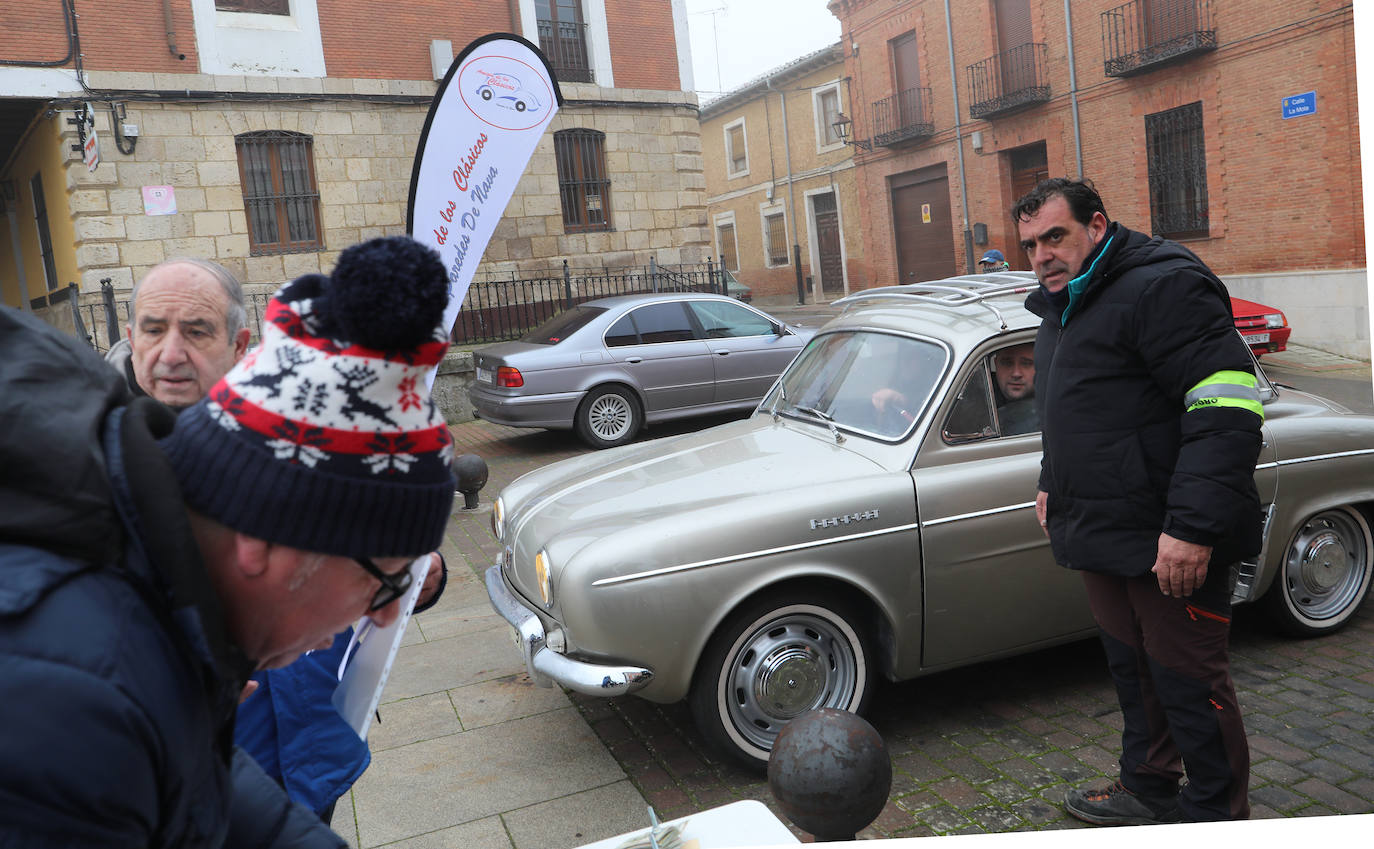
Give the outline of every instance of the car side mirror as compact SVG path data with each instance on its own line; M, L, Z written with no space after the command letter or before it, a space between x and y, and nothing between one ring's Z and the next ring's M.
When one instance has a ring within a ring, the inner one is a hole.
M780 322L773 324L774 335L781 337L787 335L788 329L786 325Z

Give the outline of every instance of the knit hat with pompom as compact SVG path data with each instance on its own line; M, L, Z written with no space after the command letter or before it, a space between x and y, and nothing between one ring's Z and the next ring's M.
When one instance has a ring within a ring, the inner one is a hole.
M262 342L213 387L206 398L181 413L172 434L160 442L173 467L188 507L248 536L312 552L357 557L417 556L439 548L453 501L452 440L426 385L426 373L441 360L448 346L442 318L448 298L448 276L436 252L405 236L370 240L342 251L332 275L307 274L277 290L266 308Z

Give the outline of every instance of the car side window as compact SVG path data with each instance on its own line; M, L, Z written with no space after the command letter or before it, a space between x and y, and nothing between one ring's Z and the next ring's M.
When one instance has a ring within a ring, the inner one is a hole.
M954 444L1034 433L1041 429L1034 399L1034 374L1033 345L1028 342L995 350L981 361L967 380L950 412L943 429L945 441Z
M639 334L640 340L643 344L654 344L694 340L697 337L683 303L679 302L652 304L635 310L629 314Z
M639 336L631 314L627 313L614 323L605 335L605 342L608 347L618 347L635 345L639 344Z
M703 329L707 338L733 338L771 335L775 332L773 323L757 313L740 305L718 301L693 301L688 304Z
M942 435L945 441L952 444L972 442L995 436L997 432L993 417L987 366L986 362L980 362L961 388L942 429Z

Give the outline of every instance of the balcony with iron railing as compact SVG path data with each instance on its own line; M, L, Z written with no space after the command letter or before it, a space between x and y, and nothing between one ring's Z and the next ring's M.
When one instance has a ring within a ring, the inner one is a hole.
M905 90L873 103L874 144L893 147L917 142L934 135L933 109L931 103L931 88L919 87Z
M558 80L562 82L593 82L594 78L590 65L585 23L544 20L537 20L537 29L540 47L548 59Z
M1216 49L1217 43L1210 7L1211 0L1132 0L1126 4L1102 13L1101 23L1105 61L1103 70L1107 76L1124 77L1146 72L1161 66Z
M971 95L970 114L973 119L989 118L1013 112L1050 99L1050 89L1045 71L1046 45L1042 43L1026 43L967 67Z

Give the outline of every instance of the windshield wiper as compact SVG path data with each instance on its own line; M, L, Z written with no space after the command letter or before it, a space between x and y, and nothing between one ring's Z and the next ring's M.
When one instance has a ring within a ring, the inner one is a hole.
M779 419L779 415L777 411L779 399L785 402L787 401L785 388L785 384L779 379L778 387L779 393L774 399L770 409L770 414L775 422Z
M834 418L830 415L820 410L813 407L798 405L793 408L800 412L811 415L826 422L837 444L841 443L845 440L836 427Z

